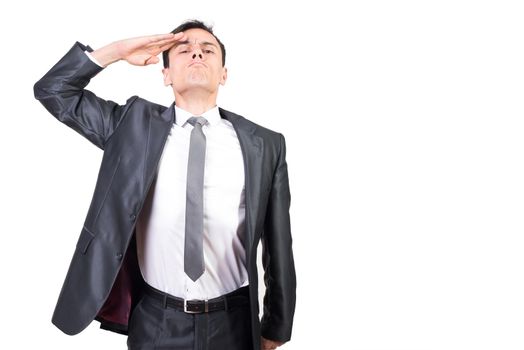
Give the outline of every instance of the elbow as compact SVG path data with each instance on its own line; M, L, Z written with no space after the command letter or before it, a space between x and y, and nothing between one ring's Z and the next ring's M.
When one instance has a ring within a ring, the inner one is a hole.
M62 88L59 83L56 82L51 79L47 78L47 76L44 76L34 84L33 89L34 95L37 100L42 100L50 97L55 96L62 90Z
M45 98L45 97L49 95L50 94L46 92L45 85L42 80L40 80L36 82L33 87L34 96L37 100L41 100Z
M63 113L63 106L61 102L59 97L59 93L52 89L50 85L43 80L40 80L34 84L33 88L35 99L39 101L49 112L60 120L62 120L59 116Z

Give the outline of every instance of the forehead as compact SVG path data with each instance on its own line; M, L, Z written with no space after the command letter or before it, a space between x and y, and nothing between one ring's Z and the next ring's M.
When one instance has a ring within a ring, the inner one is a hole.
M187 38L190 43L198 43L202 41L205 41L210 42L218 46L219 45L217 41L214 36L210 33L202 29L198 28L193 28L195 29L190 29L185 31L184 33L186 34Z

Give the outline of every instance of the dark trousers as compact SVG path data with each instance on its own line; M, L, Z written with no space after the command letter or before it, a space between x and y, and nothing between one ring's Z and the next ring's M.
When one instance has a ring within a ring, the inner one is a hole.
M223 310L197 314L189 314L164 305L162 302L145 294L134 309L129 322L127 344L129 350L245 350L252 349L251 327L249 302L241 306L236 306Z

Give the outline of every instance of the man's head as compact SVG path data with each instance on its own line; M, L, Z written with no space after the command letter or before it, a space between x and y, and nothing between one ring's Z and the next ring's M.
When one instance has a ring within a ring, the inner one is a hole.
M163 52L164 67L163 72L165 85L172 85L175 95L183 95L187 93L203 93L217 96L219 86L225 84L227 77L227 70L225 67L225 47L213 33L211 28L198 21L192 21L184 23L171 32L173 33L184 32L184 36L181 40L176 42L170 49Z
M197 20L191 20L183 23L173 30L171 33L175 34L181 32L191 29L200 29L204 30L213 35L215 39L219 45L222 57L222 66L225 66L225 62L226 54L225 46L223 44L219 39L213 32L212 27L208 26L202 22ZM162 52L163 64L164 68L169 68L169 56L168 56L170 49Z

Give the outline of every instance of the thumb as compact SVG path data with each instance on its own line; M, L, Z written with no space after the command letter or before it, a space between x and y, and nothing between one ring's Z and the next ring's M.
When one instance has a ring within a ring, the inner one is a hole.
M159 62L159 58L156 56L151 56L145 61L145 65L154 64L158 63Z

